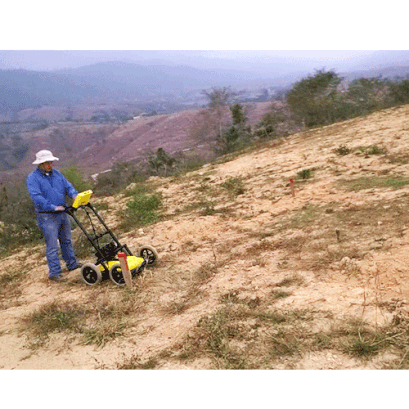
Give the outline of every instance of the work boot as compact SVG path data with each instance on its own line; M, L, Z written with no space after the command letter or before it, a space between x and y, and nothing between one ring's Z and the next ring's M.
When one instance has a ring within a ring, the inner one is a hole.
M60 275L56 276L49 276L49 278L51 281L60 282L65 281L63 277Z
M72 271L80 268L84 265L81 263L77 263L76 266L73 267L68 269L68 271Z

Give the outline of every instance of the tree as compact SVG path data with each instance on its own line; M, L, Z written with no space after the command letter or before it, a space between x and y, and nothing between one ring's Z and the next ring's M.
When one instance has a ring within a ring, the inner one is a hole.
M409 101L409 79L405 79L405 80L395 82L390 84L390 94L394 104L401 104L408 103Z
M240 104L235 104L234 106L230 107L230 109L232 113L233 125L244 126L244 125L247 120L244 113L243 112L243 106Z
M287 93L286 102L294 114L308 127L334 122L334 103L339 95L337 89L342 80L335 72L331 71L327 72L319 69L314 76L310 76L300 81Z
M209 105L208 103L209 108L214 109L218 111L230 103L234 94L229 87L225 87L221 88L213 88L211 92L204 90L203 92L209 100Z
M224 131L223 130L224 126L223 121L223 115L226 111L228 106L232 100L234 94L233 93L230 88L226 87L221 88L213 88L211 92L204 90L202 94L205 94L209 100L209 110L212 115L210 116L216 116L214 117L211 125L214 126L216 133L216 140L223 138ZM209 126L209 124L206 125Z
M248 141L251 134L251 127L245 127L245 123L247 120L243 112L243 106L240 104L236 104L229 108L231 109L233 125L224 131L220 130L220 132L217 138L218 148L219 152L223 154L234 151L239 148Z
M350 85L346 96L347 100L351 105L353 109L354 116L365 114L390 106L388 87L389 86L388 81L377 78L361 78L353 81Z
M166 177L167 173L168 169L169 169L175 164L176 160L176 159L167 154L163 148L158 148L158 149L155 154L150 155L148 161L151 167L156 173L158 176L160 173L160 171L163 167L164 171L164 174Z

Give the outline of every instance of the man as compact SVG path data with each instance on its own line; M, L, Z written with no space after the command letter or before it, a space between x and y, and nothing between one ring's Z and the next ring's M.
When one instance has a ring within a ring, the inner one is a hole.
M41 150L36 155L36 160L32 163L38 165L37 169L28 175L26 182L29 193L34 203L38 225L44 235L46 247L46 254L49 270L49 279L56 281L63 281L62 274L58 251L59 250L58 241L62 252L62 256L69 271L71 271L82 266L77 261L72 245L71 224L67 213L65 213L66 201L66 195L74 200L78 193L71 183L57 170L53 168L53 162L60 160L48 150Z

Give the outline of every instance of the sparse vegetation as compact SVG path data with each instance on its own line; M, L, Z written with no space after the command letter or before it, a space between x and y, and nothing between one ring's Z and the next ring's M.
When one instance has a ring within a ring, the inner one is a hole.
M22 283L26 274L27 274L25 270L21 269L11 269L3 272L0 276L0 309L6 309L13 305L21 294L22 292ZM13 302L10 301L13 299Z
M24 320L25 324L24 329L27 329L31 335L30 340L30 346L33 348L38 348L42 346L48 341L50 334L57 332L81 333L86 314L86 306L74 304L64 303L56 301L39 308L27 316L28 317Z
M309 179L311 178L313 171L312 169L304 169L298 172L297 173L297 178L304 180Z
M351 180L340 180L339 183L343 186L350 190L356 191L368 189L381 188L386 188L399 189L404 187L409 183L409 179L400 177L395 177L391 176L381 177L374 176L372 177L363 177Z
M407 206L407 170L400 164L405 163L406 129L388 139L380 134L383 128L380 117L374 115L361 125L356 120L304 132L291 138L291 145L270 143L280 132L284 120L301 121L306 113L311 126L317 126L318 118L314 110L303 113L301 109L296 116L288 111L266 118L259 135L251 133L252 141L265 139L265 144L252 153L250 166L236 153L200 171L182 175L180 162L150 172L167 178L140 179L135 166L117 166L109 175L113 188L122 190L126 184L133 183L116 201L99 204L116 228L127 229L126 239L136 248L141 240L152 239L157 242L162 253L161 263L138 278L131 289L104 282L97 287L86 287L74 272L67 283L51 284L46 278L46 262L42 253L33 263L28 252L20 256L5 251L4 270L0 275L0 311L19 318L18 335L23 335L27 346L48 356L56 351L46 350L55 338L57 348L68 343L104 348L107 357L98 367L105 369L151 369L170 368L245 369L364 368L409 369L408 320L405 301L394 300L406 291L404 255L409 217ZM315 99L326 108L325 123L362 111L368 112L381 106L385 90L383 81L355 83L354 94L339 96L341 84L336 77L324 76L316 86ZM245 122L245 111L237 106L232 112L233 127ZM3 219L0 228L8 234L12 225L22 226L23 213L15 221ZM18 307L36 300L36 309L22 318ZM112 354L117 338L124 346L123 360ZM328 166L320 165L318 177L314 177L316 154L328 161ZM0 199L0 212L11 209L7 191ZM352 101L357 106L360 95L369 95L370 101L363 107L351 108ZM289 176L297 180L296 195L291 198L288 186ZM16 231L10 236L1 236L2 244L15 239L18 244ZM86 246L76 241L80 255L87 257ZM126 213L125 223L119 227L115 219ZM36 267L13 269L12 265L25 266L29 262ZM372 122L378 131L376 136L370 136ZM19 362L22 367L30 358L24 357ZM11 331L16 331L18 325L10 324ZM396 119L389 110L384 115Z
M351 151L351 149L346 146L347 145L341 144L335 151L338 155L343 156L348 155Z
M236 151L244 146L250 142L251 136L251 128L245 126L247 119L243 111L243 106L240 104L236 104L232 106L231 105L230 110L232 114L232 119L233 125L224 130L220 126L220 131L216 138L218 146L216 151L221 154L225 154Z
M364 115L402 103L406 103L409 99L408 88L408 80L398 80L394 81L378 78L360 78L353 81L349 84L344 83L343 79L334 71L317 70L315 74L307 77L295 84L293 88L286 94L286 102L289 107L292 118L309 128L332 123Z
M161 205L162 199L161 195L159 193L145 194L141 191L134 193L127 205L128 212L126 214L126 224L128 229L132 226L142 226L153 223L159 220L159 214L158 212Z
M79 169L75 166L71 166L69 167L61 170L61 173L66 177L68 181L70 181L78 192L81 192L90 189L91 183L87 180L86 179Z
M35 212L33 203L24 184L16 185L11 188L0 185L1 194L0 195L0 256L5 256L25 245L30 245L39 243L42 238L42 234L36 223Z
M154 172L158 175L162 174L166 177L168 173L176 163L176 159L170 155L162 148L158 148L155 154L151 154L148 159L150 167L154 170Z
M246 190L245 185L241 177L230 177L229 179L225 181L222 185L228 192L231 197L235 197L244 194Z
M134 312L138 302L137 297L138 293L137 289L131 290L127 289L123 294L117 294L108 298L102 292L100 297L92 295L93 303L81 303L65 301L54 301L38 308L34 311L26 316L21 331L28 331L30 334L30 348L37 349L44 346L48 341L51 334L56 333L64 333L68 336L76 336L79 342L85 345L92 344L102 347L114 339L123 335L127 328L133 325L131 321L127 319L127 315Z
M333 71L326 72L322 70L316 72L316 74L298 82L287 94L286 101L292 111L299 121L304 122L306 127L311 127L331 123L340 119L338 104L339 95L337 89L342 79Z

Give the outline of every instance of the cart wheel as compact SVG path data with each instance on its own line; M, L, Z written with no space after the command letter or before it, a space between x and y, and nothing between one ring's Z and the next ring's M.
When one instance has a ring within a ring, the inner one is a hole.
M123 275L120 265L115 265L111 267L109 273L110 278L116 285L120 285L122 286L126 284Z
M101 272L99 268L93 264L89 263L85 263L81 268L81 274L84 282L88 285L95 285L101 282L102 280L102 276Z
M145 245L139 248L139 256L143 258L146 262L146 266L150 266L155 265L159 257L158 253L154 247Z

